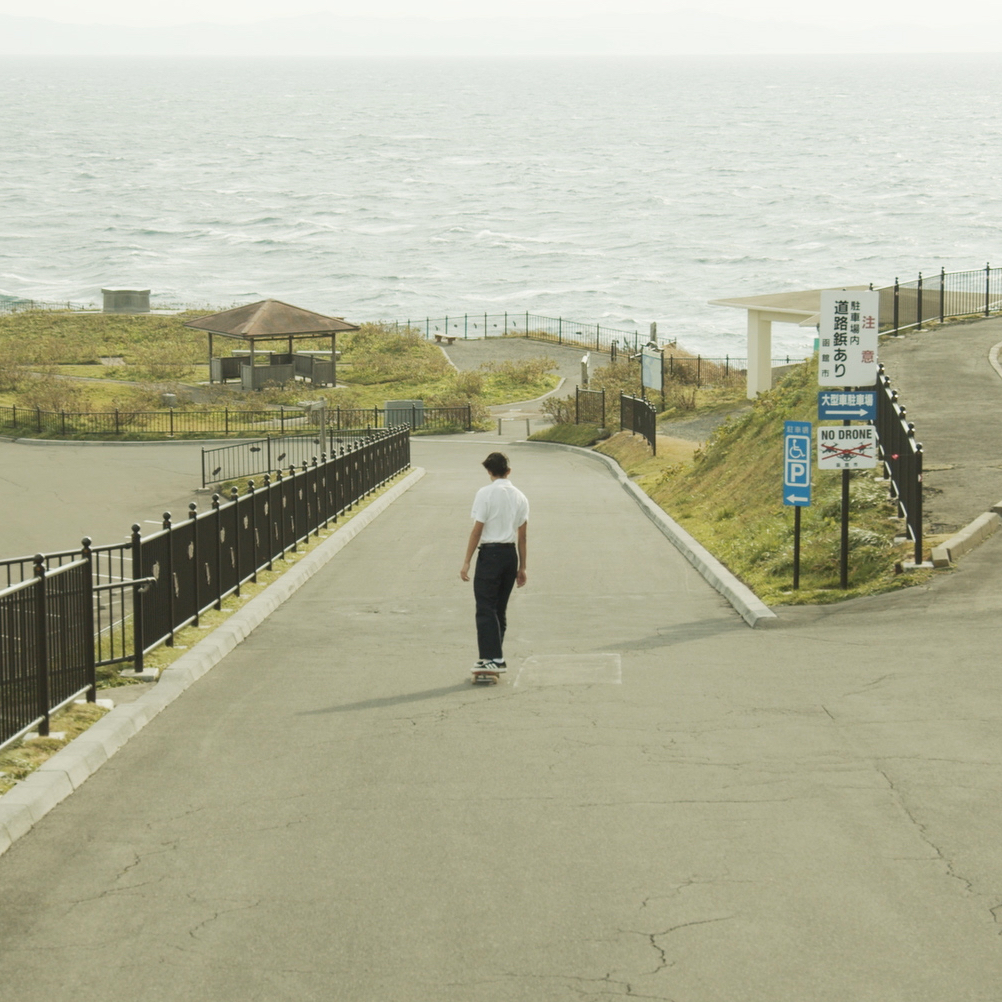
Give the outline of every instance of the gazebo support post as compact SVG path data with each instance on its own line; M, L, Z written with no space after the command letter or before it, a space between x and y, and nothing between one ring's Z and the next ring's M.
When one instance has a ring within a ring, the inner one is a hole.
M772 319L768 315L750 308L747 312L748 354L748 363L746 391L747 398L753 400L761 393L771 389L772 381L771 363Z

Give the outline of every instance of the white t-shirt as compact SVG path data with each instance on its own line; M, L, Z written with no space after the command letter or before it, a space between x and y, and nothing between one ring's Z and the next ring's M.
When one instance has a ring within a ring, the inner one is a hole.
M529 519L529 504L526 496L505 478L498 478L479 490L475 497L472 510L472 519L484 523L480 543L513 543L517 541L517 529Z

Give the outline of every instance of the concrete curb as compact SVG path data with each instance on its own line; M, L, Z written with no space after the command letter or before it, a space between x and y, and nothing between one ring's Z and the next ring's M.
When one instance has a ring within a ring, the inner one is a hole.
M176 439L141 441L83 440L40 439L27 437L13 437L0 436L0 441L12 444L50 446L101 447L122 447L155 445L160 446L197 445L207 446L212 445L232 444L240 440L235 438L221 439Z
M0 798L0 856L48 812L83 783L161 711L231 651L322 568L359 533L426 474L423 468L417 468L356 516L203 639L164 670L158 683L134 702L116 707Z
M617 462L609 457L591 450L560 443L529 442L525 444L555 447L586 455L605 463L627 492L631 494L642 510L708 583L724 597L749 626L762 628L778 625L780 619L756 595L631 481Z
M945 567L972 550L989 538L1002 524L1002 502L998 502L990 511L979 516L968 525L939 546L932 548L931 557L934 567Z

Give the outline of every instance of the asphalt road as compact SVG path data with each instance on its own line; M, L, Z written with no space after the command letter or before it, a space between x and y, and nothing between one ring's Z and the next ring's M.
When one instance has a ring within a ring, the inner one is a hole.
M512 445L513 479L533 501L528 586L514 597L505 683L476 689L467 678L473 650L472 595L457 577L484 440L415 441L415 461L429 473L207 676L158 716L99 772L0 858L0 982L11 999L33 995L90 1000L346 1000L481 1002L632 996L687 1002L935 1002L999 998L999 804L997 631L1002 595L997 538L928 587L824 609L787 612L776 630L750 631L683 561L597 461L546 446Z

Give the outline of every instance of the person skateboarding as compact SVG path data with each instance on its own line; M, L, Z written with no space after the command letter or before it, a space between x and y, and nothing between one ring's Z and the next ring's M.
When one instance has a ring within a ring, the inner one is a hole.
M462 580L467 583L474 552L479 550L473 579L476 608L475 614L479 659L472 670L476 681L478 674L506 672L503 643L507 622L506 611L512 588L525 586L527 578L527 527L529 503L525 495L510 482L508 457L499 452L491 452L482 464L490 477L490 483L478 490L474 500L471 515L474 520L460 574Z

